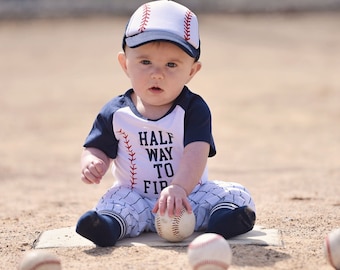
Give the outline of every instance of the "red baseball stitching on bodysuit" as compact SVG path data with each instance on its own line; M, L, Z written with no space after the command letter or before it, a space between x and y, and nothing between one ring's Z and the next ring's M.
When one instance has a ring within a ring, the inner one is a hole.
M121 129L117 131L119 132L117 133L121 134L124 140L125 147L127 151L129 156L128 160L130 161L130 178L131 188L135 188L134 187L136 184L136 180L137 178L135 177L137 173L136 171L137 169L136 164L134 161L136 160L135 155L137 154L133 151L132 146L130 143L130 141L128 138L128 134Z
M187 11L184 18L184 39L188 41L189 39L190 41L190 31L192 15L193 15L191 11L189 10L187 10Z
M139 29L137 30L140 32L142 32L146 30L147 24L148 24L151 12L150 6L148 4L144 4L143 7L143 13Z

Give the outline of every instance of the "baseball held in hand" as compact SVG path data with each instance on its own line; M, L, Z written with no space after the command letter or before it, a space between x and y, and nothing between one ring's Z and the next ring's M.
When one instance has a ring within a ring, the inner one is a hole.
M231 264L232 258L232 252L228 242L220 235L213 233L205 233L195 238L190 244L188 248L188 258L190 266L195 270L224 270L228 269Z
M340 269L340 228L331 231L326 237L324 241L324 250L325 256L327 260L332 267L336 269Z
M163 216L162 216L157 212L155 219L155 224L156 230L159 236L166 240L170 242L179 242L190 236L194 232L195 224L195 215L192 213L190 214L183 208L180 215L178 216L169 217L167 210Z

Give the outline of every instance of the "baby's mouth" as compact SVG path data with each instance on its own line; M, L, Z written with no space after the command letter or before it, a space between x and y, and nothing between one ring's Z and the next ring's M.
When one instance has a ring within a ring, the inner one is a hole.
M153 91L158 91L163 90L159 87L154 86L154 87L149 88Z

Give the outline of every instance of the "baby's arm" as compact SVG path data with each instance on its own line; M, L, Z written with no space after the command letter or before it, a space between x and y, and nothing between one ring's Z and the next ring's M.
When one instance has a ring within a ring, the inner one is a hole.
M194 142L187 145L184 149L182 160L180 162L179 168L170 186L162 190L159 198L153 210L155 214L159 209L162 216L167 208L170 216L174 215L179 216L183 207L184 206L190 214L192 211L190 204L187 197L198 183L206 166L210 147L209 143L203 142Z
M82 153L81 160L81 179L84 183L89 184L99 184L102 178L105 174L110 166L111 160L104 152L96 148L85 148Z

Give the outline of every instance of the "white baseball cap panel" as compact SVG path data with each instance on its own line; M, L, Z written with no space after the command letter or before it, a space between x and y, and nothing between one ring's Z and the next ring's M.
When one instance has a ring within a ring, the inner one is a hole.
M127 45L128 47L133 48L152 41L168 41L174 43L180 47L193 58L198 59L200 55L200 43L198 23L197 17L194 13L184 6L172 1L159 0L147 3L139 7L131 17L127 25L123 42L123 46Z

